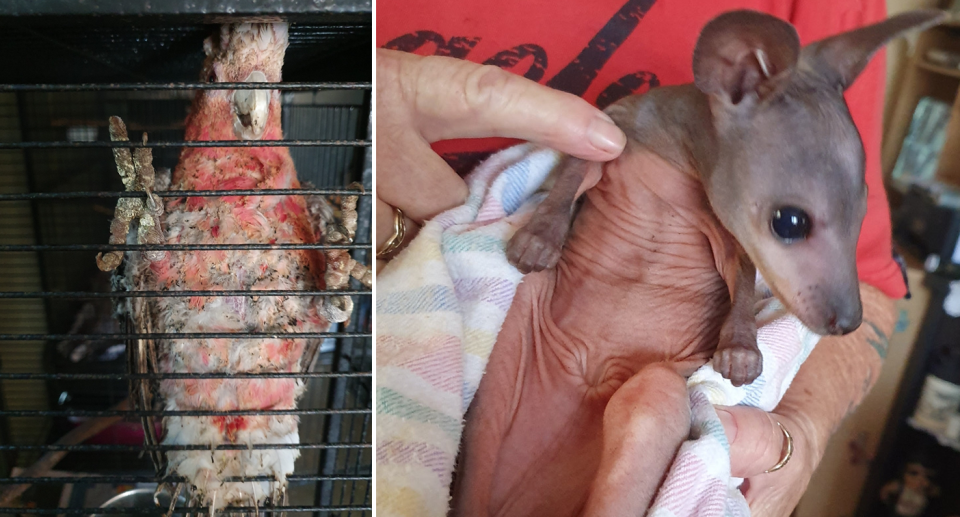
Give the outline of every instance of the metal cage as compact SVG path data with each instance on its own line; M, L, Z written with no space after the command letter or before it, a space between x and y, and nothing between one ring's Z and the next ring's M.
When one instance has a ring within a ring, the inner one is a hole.
M289 146L300 179L312 186L294 191L228 191L235 194L345 195L356 192L346 186L359 181L366 189L358 204L359 220L355 244L344 245L359 262L371 264L371 170L370 141L371 19L369 2L177 2L114 1L87 3L51 1L14 1L0 6L0 110L0 318L0 514L88 515L117 513L162 514L165 510L149 505L131 510L99 508L108 498L137 487L150 488L168 480L157 473L150 458L158 452L190 446L165 446L144 441L141 422L165 415L163 411L135 410L128 402L132 385L142 380L192 375L132 373L127 364L135 340L167 337L139 332L113 318L114 304L123 297L198 296L205 292L119 292L93 262L97 251L147 249L151 246L106 244L115 199L139 194L123 191L110 149L117 146L143 147L142 143L110 142L106 129L108 116L119 115L133 132L148 131L155 166L173 168L183 146ZM270 510L323 515L371 515L372 425L371 292L354 282L346 292L355 302L352 318L333 332L284 336L323 339L312 372L268 375L304 378L308 388L297 409L282 412L300 415L300 445L301 455L289 480L289 502ZM216 25L243 17L274 16L279 11L291 25L283 82L273 87L282 91L284 141L183 142L183 123L193 90L208 88L252 88L248 85L196 83L202 59L202 41ZM248 243L235 249L322 249L325 245ZM330 292L256 291L258 296L316 296ZM186 253L201 245L165 245L151 247ZM190 191L189 196L220 196L226 192ZM250 290L218 294L251 296ZM254 509L226 508L223 512L250 512ZM232 377L220 374L191 374L202 377ZM160 197L184 196L169 190Z

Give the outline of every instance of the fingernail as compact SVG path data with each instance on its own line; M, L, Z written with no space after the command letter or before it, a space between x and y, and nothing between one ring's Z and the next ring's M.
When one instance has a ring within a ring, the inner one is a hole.
M729 443L731 443L735 440L737 433L737 427L736 422L732 415L727 411L723 409L717 408L717 413L723 427Z
M622 150L626 142L626 138L623 132L615 125L610 117L602 112L592 120L588 128L588 138L591 144L596 148L604 152L612 154L619 154Z

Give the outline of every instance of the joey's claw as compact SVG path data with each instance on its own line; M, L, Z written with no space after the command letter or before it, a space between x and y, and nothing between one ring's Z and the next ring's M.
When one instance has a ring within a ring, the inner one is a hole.
M762 373L762 357L760 351L755 347L732 344L717 349L713 357L713 368L725 378L729 379L734 386L740 386L752 383Z
M547 228L528 227L520 228L507 244L506 253L508 260L523 273L535 272L554 267L559 260L563 244L563 235L555 235L559 233Z

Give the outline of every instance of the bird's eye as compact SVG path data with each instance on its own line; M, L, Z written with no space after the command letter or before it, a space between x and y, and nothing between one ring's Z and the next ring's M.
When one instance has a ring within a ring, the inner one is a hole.
M805 239L809 235L810 229L810 219L806 212L796 207L785 206L776 210L773 215L771 222L771 228L775 236L786 243L790 243Z

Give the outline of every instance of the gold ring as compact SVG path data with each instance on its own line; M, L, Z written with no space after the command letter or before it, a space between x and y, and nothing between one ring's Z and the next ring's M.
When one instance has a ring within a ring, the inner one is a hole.
M771 473L779 470L787 464L791 457L794 451L793 438L786 428L778 421L776 422L784 437L784 443L785 452L779 462L771 468L763 472L766 473Z
M402 245L406 231L403 213L399 208L394 207L395 215L393 235L389 238L382 249L376 253L377 258L382 258L394 252Z

